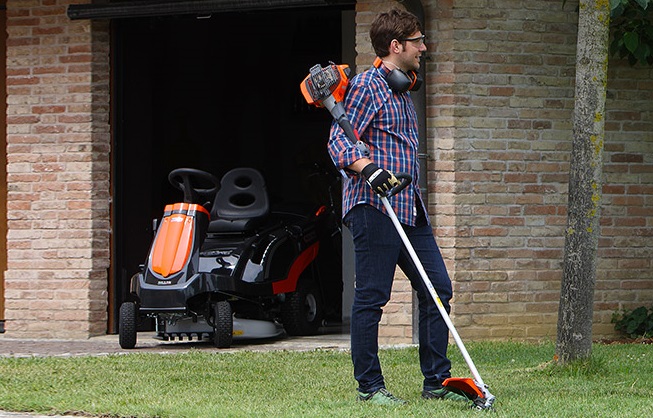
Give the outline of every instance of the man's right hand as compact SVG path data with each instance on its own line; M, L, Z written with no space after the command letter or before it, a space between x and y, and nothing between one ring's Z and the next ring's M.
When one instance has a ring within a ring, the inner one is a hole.
M367 183L372 189L376 193L379 195L384 196L393 188L401 184L392 172L379 168L375 163L370 163L364 167L361 173L365 178Z

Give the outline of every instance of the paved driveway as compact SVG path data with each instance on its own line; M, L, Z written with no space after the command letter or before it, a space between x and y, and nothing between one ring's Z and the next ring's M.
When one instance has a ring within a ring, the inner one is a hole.
M163 341L155 338L155 333L139 333L136 348L129 350L125 350L120 347L117 335L109 335L80 340L24 339L13 338L6 334L0 334L0 357L59 356L101 355L151 352L156 353L178 353L187 351L191 349L198 350L227 352L248 351L264 351L287 350L307 351L319 349L349 349L349 334L337 328L328 330L320 335L307 337L283 337L265 340L246 340L234 341L233 347L226 349L218 349L209 341Z

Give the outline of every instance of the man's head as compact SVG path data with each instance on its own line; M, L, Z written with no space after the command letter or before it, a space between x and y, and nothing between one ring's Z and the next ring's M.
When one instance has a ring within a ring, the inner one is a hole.
M387 12L380 13L371 24L370 32L370 36L373 48L376 54L385 61L388 60L400 68L405 71L413 70L415 71L419 69L419 58L422 52L426 50L420 22L416 16L406 11L398 9L394 9Z

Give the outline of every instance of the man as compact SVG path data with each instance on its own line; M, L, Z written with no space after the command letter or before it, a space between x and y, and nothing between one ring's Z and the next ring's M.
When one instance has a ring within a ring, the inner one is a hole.
M424 379L422 397L429 399L467 399L442 387L443 380L450 376L450 362L446 355L448 340L448 329L384 208L379 197L399 183L393 173L409 173L414 180L412 184L389 200L447 311L452 293L451 283L433 233L418 187L418 128L416 112L408 90L416 83L421 57L426 48L419 21L414 15L402 10L392 10L378 15L371 25L370 36L377 60L372 68L354 77L350 82L344 104L349 118L369 150L352 143L337 124L332 125L328 149L334 164L347 173L343 188L343 220L352 232L355 247L356 281L351 320L351 349L359 400L386 405L399 405L406 402L394 396L386 389L378 355L378 328L383 306L389 301L396 265L406 274L417 293L419 302L419 360Z

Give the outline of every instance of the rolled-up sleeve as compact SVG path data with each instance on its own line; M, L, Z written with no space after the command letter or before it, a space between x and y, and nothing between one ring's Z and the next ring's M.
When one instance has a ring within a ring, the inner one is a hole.
M368 87L359 83L356 78L350 83L344 105L349 120L352 126L358 133L365 132L373 117L376 112L377 108L373 102L373 95L368 91ZM355 142L348 138L343 129L334 121L331 126L328 148L329 153L333 161L337 168L342 169L347 167L359 159L364 158L363 151L355 146ZM365 138L360 138L365 142Z

